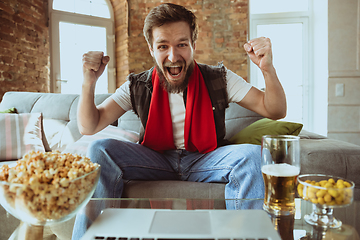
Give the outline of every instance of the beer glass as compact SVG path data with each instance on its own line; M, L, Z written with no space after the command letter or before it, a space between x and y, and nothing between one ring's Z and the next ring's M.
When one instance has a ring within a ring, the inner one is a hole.
M262 137L261 153L262 155L262 160L261 169L264 181L265 189L265 195L263 209L269 213L277 216L295 214L295 201L296 181L300 171L300 151L299 138L298 136L284 135L266 135Z

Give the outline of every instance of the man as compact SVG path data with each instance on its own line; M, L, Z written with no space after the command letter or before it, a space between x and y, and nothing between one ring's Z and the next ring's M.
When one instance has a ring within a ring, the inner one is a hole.
M101 52L89 52L83 55L84 81L78 109L78 125L82 134L94 134L112 123L128 110L133 110L140 117L143 127L140 144L125 142L109 139L96 141L89 146L88 155L92 161L99 163L102 168L100 180L93 197L122 197L123 179L166 180L178 180L212 182L226 182L225 199L263 197L263 182L260 167L260 146L247 144L239 145L228 145L225 139L225 110L229 102L235 102L268 118L275 119L283 118L286 114L286 102L285 95L272 63L271 42L265 38L258 38L245 43L244 47L250 58L261 70L264 76L266 87L265 91L260 91L220 64L216 67L196 63L194 57L197 35L196 18L192 12L181 6L166 3L154 8L145 19L144 34L151 54L154 60L155 67L139 74L130 74L127 81L109 98L103 103L96 107L94 103L94 91L96 82L110 59ZM74 238L81 236L79 226L85 225L84 219L77 219L75 227ZM235 208L241 208L237 202Z

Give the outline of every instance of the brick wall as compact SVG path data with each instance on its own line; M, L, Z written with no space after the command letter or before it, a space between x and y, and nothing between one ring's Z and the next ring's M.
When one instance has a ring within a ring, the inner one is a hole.
M114 18L115 26L115 41L116 41L115 45L116 67L116 76L117 82L116 86L119 87L125 80L130 71L129 70L129 59L128 44L129 40L128 33L128 5L127 1L121 0L111 0L114 12L115 20Z
M2 0L0 3L0 100L5 92L12 91L49 92L50 81L49 72L49 38L48 15L48 6L46 0Z
M247 79L247 56L242 46L245 42L247 38L248 20L248 0L187 0L185 4L183 0L173 0L169 2L183 5L192 10L198 18L199 30L199 35L196 43L195 60L199 62L214 65L221 61L224 61L225 66L246 79ZM115 28L116 32L117 66L117 86L119 86L125 81L127 74L131 72L138 73L152 67L153 61L150 54L144 37L142 33L144 20L149 11L154 7L164 2L163 0L112 0L117 24Z

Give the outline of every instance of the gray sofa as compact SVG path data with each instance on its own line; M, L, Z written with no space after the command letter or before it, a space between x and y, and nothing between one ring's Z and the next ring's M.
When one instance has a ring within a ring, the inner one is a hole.
M73 146L84 137L78 131L76 120L76 115L79 95L46 93L14 92L8 92L4 95L0 105L0 111L14 107L18 110L18 113L34 113L41 112L43 117L43 143L47 151L54 150L65 151ZM360 146L336 140L331 139L303 130L300 132L301 160L301 173L318 173L335 175L349 179L355 182L356 186L355 193L355 199L360 200L360 176L358 173L360 169ZM128 181L125 185L124 193L123 197L130 198L160 198L164 197L169 198L224 198L224 184L218 183L202 183L175 181ZM230 106L226 111L226 138L230 138L239 131L262 117L255 113L241 107L236 104L230 104ZM133 133L139 132L140 128L140 122L136 115L132 112L128 112L118 120L118 128L127 130ZM95 96L96 105L105 100L111 94L99 94ZM67 239L71 233L70 226L64 236L64 228L59 231L61 236L57 236L61 239ZM0 162L1 165L7 162Z

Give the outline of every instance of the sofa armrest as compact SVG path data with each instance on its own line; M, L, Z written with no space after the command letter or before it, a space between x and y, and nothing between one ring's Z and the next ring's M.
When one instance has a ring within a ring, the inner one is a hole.
M298 136L302 139L326 139L327 137L312 132L302 129Z
M351 180L355 183L355 199L360 200L360 177L359 173L360 165L360 146L342 141L326 138L321 139L300 139L301 155L301 174L313 173L333 175L345 178Z

